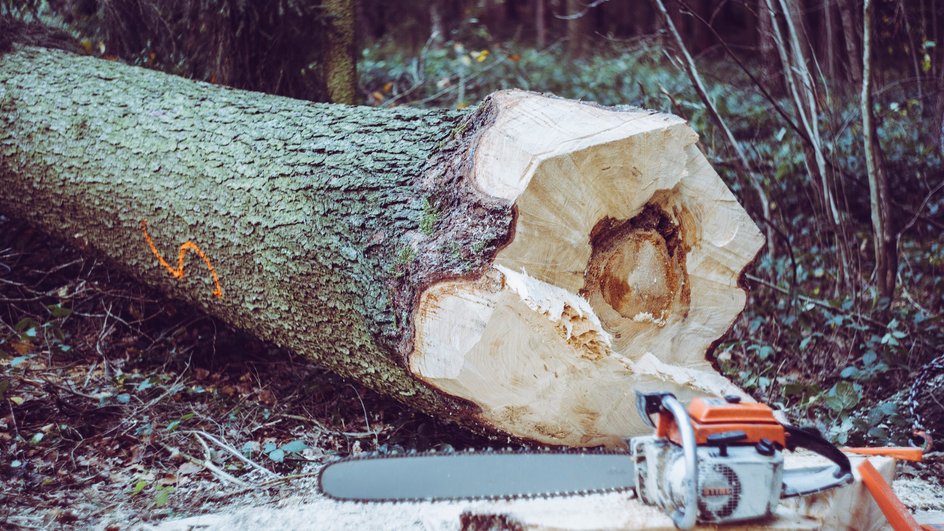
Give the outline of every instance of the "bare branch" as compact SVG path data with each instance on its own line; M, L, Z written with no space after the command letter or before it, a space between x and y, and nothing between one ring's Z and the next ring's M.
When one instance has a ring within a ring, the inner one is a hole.
M743 149L724 120L719 113L714 103L710 97L698 71L695 63L662 0L654 0L664 18L668 29L678 47L683 59L682 64L696 91L704 103L712 120L721 130L725 138L735 152L738 170L754 190L758 198L764 216L767 221L771 219L769 201L761 183L761 177L754 171ZM772 258L774 254L774 240L768 224L767 245Z
M610 0L594 0L589 4L587 4L585 8L577 12L566 15L560 15L554 14L555 18L563 20L575 20L580 18L584 16L592 9L609 1Z

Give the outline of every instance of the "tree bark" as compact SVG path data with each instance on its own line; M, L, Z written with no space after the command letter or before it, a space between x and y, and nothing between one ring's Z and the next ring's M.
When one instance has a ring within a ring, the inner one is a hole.
M855 11L850 0L840 0L838 4L847 56L850 80L855 84L860 85L862 81L862 68L860 61L861 53L858 52L858 47L859 37L856 28L856 22Z
M760 56L762 72L767 77L773 77L777 70L776 63L777 60L774 49L774 43L772 35L772 18L769 14L766 0L757 0L757 42ZM775 90L778 87L774 85Z
M579 0L566 0L567 34L567 44L566 51L569 58L579 58L583 56L585 49L585 43L587 30L589 9L585 6L583 1Z
M324 0L323 4L326 20L324 59L324 77L328 95L331 102L349 104L358 103L357 91L355 21L356 17L355 0Z
M835 83L837 78L838 64L837 57L835 51L835 42L833 12L833 6L831 0L823 0L821 8L823 12L823 18L821 22L821 54L824 58L826 66L826 75L829 83Z
M679 118L643 111L606 108L519 91L495 93L473 111L368 108L311 103L212 86L126 65L36 48L23 48L0 57L0 209L111 261L148 285L422 410L469 427L558 445L620 445L624 436L648 431L633 410L633 389L674 391L682 397L739 392L706 362L706 354L742 310L746 297L737 280L762 246L762 236L695 146L697 137Z
M871 0L865 0L863 8L863 48L861 110L863 119L864 147L870 194L870 208L873 233L873 246L875 257L875 275L879 295L890 301L894 296L898 266L897 241L891 220L890 193L874 116L871 87L872 75L872 39L874 31L874 8Z
M546 6L546 0L535 0L534 9L535 7L535 20L536 42L536 46L538 49L542 49L546 47L547 41Z

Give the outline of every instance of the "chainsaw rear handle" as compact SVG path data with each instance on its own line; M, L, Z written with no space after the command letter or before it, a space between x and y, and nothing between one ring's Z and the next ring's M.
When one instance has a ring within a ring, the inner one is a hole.
M811 494L847 484L853 481L853 476L849 459L842 451L827 440L817 430L796 427L785 424L787 449L793 451L797 448L805 448L825 457L834 463L835 467L824 467L793 469L784 470L782 498Z
M676 509L671 515L674 525L680 529L691 529L695 525L698 513L698 465L695 434L688 413L685 408L675 396L669 393L661 394L661 408L672 414L679 429L682 441L683 458L685 463L685 476L682 482L685 487L685 501L683 509ZM644 407L639 411L645 411Z

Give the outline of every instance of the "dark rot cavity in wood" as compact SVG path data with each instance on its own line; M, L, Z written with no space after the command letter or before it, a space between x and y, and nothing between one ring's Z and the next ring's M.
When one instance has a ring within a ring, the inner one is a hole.
M646 205L640 213L628 220L602 219L593 228L590 235L592 254L585 273L585 286L581 294L599 291L606 303L626 319L633 319L644 313L663 320L680 310L684 312L689 300L685 260L686 250L679 225L670 214L657 205L651 203Z

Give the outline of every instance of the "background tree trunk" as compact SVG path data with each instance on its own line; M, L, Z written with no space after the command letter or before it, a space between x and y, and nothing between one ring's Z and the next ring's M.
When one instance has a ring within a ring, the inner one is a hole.
M430 34L430 42L433 46L442 47L447 38L443 23L443 17L440 3L438 0L429 2Z
M821 6L823 17L820 22L821 26L820 36L821 40L820 53L826 68L826 76L830 83L834 83L837 79L838 65L838 59L835 49L836 42L834 28L833 2L829 0L823 0Z
M890 217L891 209L888 184L873 111L871 86L872 76L872 41L874 30L874 8L872 0L865 0L863 10L863 51L861 109L863 121L864 145L870 195L870 207L873 232L873 245L875 257L875 275L879 296L891 300L894 296L898 265L897 260L897 241Z
M324 61L324 76L328 95L331 102L337 103L354 104L359 102L357 87L357 78L356 65L357 57L355 27L356 13L355 0L324 0L323 5L326 21Z
M566 0L566 7L567 25L567 55L571 58L578 58L583 55L588 23L588 11L582 0Z
M653 26L653 10L649 2L643 2L632 4L632 16L630 17L632 30L633 35L639 36L651 33L655 30Z
M690 31L691 39L691 49L696 55L706 50L710 47L712 40L710 31L702 20L707 21L712 17L710 0L689 0L685 5L692 10L693 14L684 14L683 17Z
M846 49L850 80L857 85L862 84L862 66L860 62L861 54L858 47L859 39L858 31L856 30L857 24L852 0L839 0L838 4L843 31L843 39Z
M546 0L535 0L534 8L535 14L536 47L543 50L547 43L546 5Z
M301 353L331 369L439 417L473 427L557 445L620 444L623 436L647 431L633 409L633 389L670 389L681 396L737 392L705 359L708 350L731 325L747 298L737 281L763 243L759 232L695 146L697 136L679 118L642 111L620 111L517 91L496 93L473 112L371 108L317 104L216 87L117 63L27 47L0 57L0 211L36 224L95 255L106 257L139 279L259 337Z
M757 45L759 50L762 67L764 75L769 77L774 75L777 70L777 58L775 52L771 23L773 18L769 15L768 6L766 0L757 0ZM772 84L774 89L778 89L780 85Z

